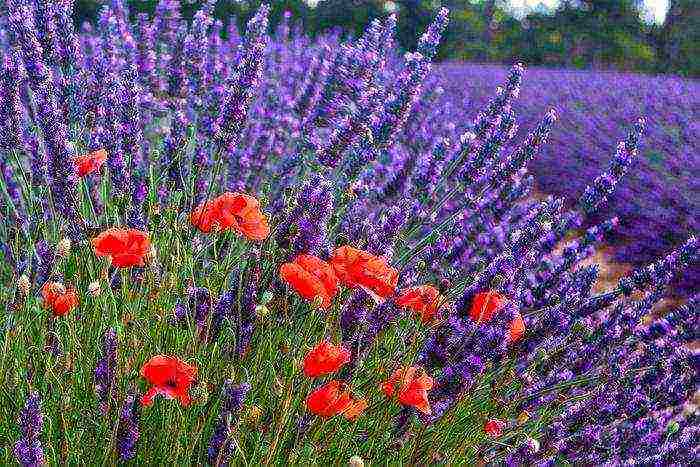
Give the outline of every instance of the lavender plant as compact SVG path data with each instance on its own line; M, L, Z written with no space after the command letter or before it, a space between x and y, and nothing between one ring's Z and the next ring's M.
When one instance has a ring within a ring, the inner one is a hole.
M394 17L375 20L359 38L345 38L335 32L308 39L288 15L275 32L268 31L268 6L261 6L240 35L212 18L214 2L206 2L190 24L181 19L177 1L160 0L152 21L141 15L133 24L123 1L113 1L102 9L97 25L74 30L69 22L72 3L7 0L3 7L0 40L3 120L0 189L1 299L5 306L0 335L0 459L3 464L229 464L450 463L691 463L697 456L697 409L693 404L697 378L697 296L664 316L657 313L669 284L697 259L698 241L690 234L683 245L621 278L616 286L595 294L598 266L582 263L619 225L618 218L604 217L604 205L617 197L627 172L633 173L652 116L627 115L628 133L617 145L605 148L610 164L583 180L574 201L535 194L529 168L552 143L564 113L546 108L534 123L518 119L520 90L528 78L524 65L515 64L487 103L463 106L448 82L449 67L433 71L431 63L450 14L441 8L413 51L401 54L393 45Z

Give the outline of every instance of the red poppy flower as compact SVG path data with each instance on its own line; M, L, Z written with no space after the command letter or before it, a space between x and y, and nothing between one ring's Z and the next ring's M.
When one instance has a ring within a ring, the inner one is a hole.
M478 322L485 322L490 321L493 317L502 307L505 303L507 299L497 292L490 291L476 294L472 301L471 309L469 314L472 319ZM525 325L521 315L517 313L514 319L511 321L509 329L509 341L513 343L519 340L523 336L525 329Z
M190 218L191 223L202 232L209 233L215 228L222 230L232 229L237 231L252 240L264 240L269 235L270 231L267 219L261 211L258 200L251 196L239 193L226 192L212 200L201 204L191 213Z
M148 234L134 229L110 228L91 240L96 255L103 257L110 257L114 266L124 268L134 266L144 266L144 258L149 251L151 246Z
M152 386L142 399L142 404L148 406L152 404L154 397L160 394L170 399L178 399L183 406L189 405L191 401L189 390L196 378L197 374L197 368L186 363L174 357L158 355L153 357L143 365L140 372L141 376L147 380Z
M76 291L73 287L67 290L63 285L57 282L47 282L42 289L42 295L44 304L51 309L54 316L63 316L78 306L78 300Z
M501 436L505 425L503 421L496 419L490 419L485 423L484 430L488 435L494 438L497 438Z
M510 325L509 332L509 339L511 343L514 343L521 339L524 334L525 330L525 325L522 316L518 312L516 316L512 321Z
M395 293L395 289L398 282L398 271L387 264L385 259L347 245L338 248L334 251L331 260L331 264L337 276L341 282L350 287L360 287L378 299L385 299Z
M474 296L469 314L471 319L478 322L486 322L490 321L498 310L502 308L506 301L506 299L502 294L492 291L478 293Z
M368 405L366 399L360 399L356 400L353 400L349 406L343 412L343 416L347 419L353 421L362 414Z
M398 394L398 399L401 404L414 407L424 413L429 415L431 411L428 400L428 392L433 386L433 379L427 375L421 367L409 367L397 369L388 381L382 384L381 390L389 397L393 397Z
M347 410L352 407L352 399L346 385L340 381L336 380L332 380L323 386L315 390L307 397L306 404L308 409L313 413L322 417L331 417Z
M293 262L283 264L280 270L280 275L283 280L288 283L304 298L313 301L318 297L322 298L321 307L328 308L338 289L338 280L330 264L312 255L300 255L295 258Z
M79 176L82 177L99 169L107 159L107 153L105 149L101 149L85 155L76 157L75 162L76 169Z
M400 292L399 296L396 300L397 305L407 307L420 314L424 323L430 322L435 316L440 299L440 295L438 289L430 285L425 285L406 289Z
M324 341L319 344L307 354L304 360L304 375L311 377L317 377L332 373L340 369L342 366L350 361L350 351L340 346L336 346L327 341Z

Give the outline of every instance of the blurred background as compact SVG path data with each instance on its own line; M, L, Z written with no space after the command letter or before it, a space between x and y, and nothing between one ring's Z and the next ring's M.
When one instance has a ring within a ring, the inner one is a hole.
M464 60L474 62L512 63L516 59L532 65L586 69L609 69L650 73L668 73L692 77L700 77L700 0L343 0L269 0L272 10L272 25L278 22L285 11L290 11L310 35L338 27L350 33L359 33L374 18L396 13L398 17L398 41L405 48L410 50L439 7L444 6L451 10L451 21L439 54L440 60ZM234 16L241 27L262 1L256 0L218 0L215 13L225 24ZM103 2L92 0L77 0L76 22L94 21ZM153 13L157 0L127 1L133 13ZM201 1L182 0L182 15L187 18L200 7Z

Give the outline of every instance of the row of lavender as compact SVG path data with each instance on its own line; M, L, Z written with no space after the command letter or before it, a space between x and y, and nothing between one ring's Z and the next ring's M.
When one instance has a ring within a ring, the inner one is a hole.
M70 2L47 3L12 0L3 21L3 215L8 221L0 229L8 277L28 276L35 292L49 279L65 280L66 271L49 245L68 234L79 247L99 228L124 224L151 232L160 239L182 236L194 245L192 256L163 264L193 264L191 270L149 271L179 281L172 293L200 317L200 295L221 296L222 323L245 319L231 330L237 343L259 344L264 331L252 312L268 292L288 303L291 293L275 274L281 263L303 252L327 259L335 245L348 243L382 258L400 271L399 288L435 283L444 298L438 319L415 334L399 333L406 349L418 342L418 356L404 365L421 365L436 381L429 395L432 414L426 415L407 405L387 425L368 425L405 443L426 426L442 428L480 388L493 382L488 408L451 435L457 448L466 432L480 431L470 455L517 464L565 459L590 463L630 461L691 461L697 454L697 413L688 407L698 372L698 355L685 345L697 337L697 296L659 322L639 324L662 296L670 280L697 256L697 240L691 236L678 250L620 280L617 287L601 295L591 295L598 268L576 266L619 223L613 218L590 228L558 254L552 252L569 232L579 230L588 216L596 214L633 163L646 125L634 115L626 120L630 132L607 156L611 161L568 210L562 199L532 200L533 179L526 170L558 125L556 111L544 110L517 145L516 110L524 69L516 64L485 106L458 108L442 76L430 74L432 58L448 15L443 9L413 52L397 57L393 43L394 17L372 23L359 39L345 41L334 34L311 40L285 22L269 39L265 6L252 18L242 39L233 29L223 41L209 1L190 26L179 19L178 2L161 0L152 21L143 16L131 25L122 2L115 0L102 12L97 29L75 34L70 23ZM164 229L163 211L185 216L201 201L228 189L261 196L274 233L259 247L228 240L215 248L190 230ZM337 304L343 344L352 350L352 368L359 368L402 318L394 300L380 302L360 288ZM117 388L109 397L122 406L117 447L123 460L137 456L138 432L146 427L132 393L111 374L108 386ZM32 394L21 417L22 439L14 446L17 459L28 466L41 455L41 417L37 394ZM230 280L212 285L207 274L215 268L217 259L244 246L252 261L242 263L234 282L246 293L246 306L225 299ZM483 324L468 317L475 295L491 290L509 298L495 319ZM72 161L76 155L106 148L109 180L92 175L79 180ZM232 410L223 402L221 419L203 412L216 463L238 454L231 448L223 454L211 419L224 420ZM527 332L517 343L505 338L515 315L522 315ZM42 410L57 418L61 407L37 380L47 401ZM496 441L480 432L482 418L497 419ZM243 352L235 352L229 363L257 373ZM377 440L365 433L352 440L364 449ZM11 305L21 304L11 286L2 290ZM279 315L275 326L301 329ZM359 378L352 370L342 375L349 386ZM303 444L305 431L299 428L290 439ZM123 278L110 283L114 290L124 289ZM84 348L96 348L98 339L94 335ZM458 454L443 452L445 458L461 460ZM187 354L189 345L170 350ZM343 428L331 436L351 436ZM213 351L205 342L197 351ZM147 294L134 283L134 293Z
M521 117L520 137L537 122L538 116L552 106L557 108L560 118L550 137L550 142L531 166L536 179L538 189L546 193L573 199L583 191L588 181L604 168L607 154L614 150L627 125L639 115L646 116L647 129L632 171L620 184L615 195L591 222L598 222L614 214L620 218L620 223L609 239L615 246L615 260L639 266L681 243L689 234L699 230L700 188L697 175L700 163L700 82L671 76L650 76L604 72L585 72L566 70L533 69L529 72L519 100L515 107ZM489 101L492 84L505 78L507 70L498 66L449 63L439 67L446 102L454 106L450 116L459 118ZM691 266L682 281L676 284L681 295L691 295L700 281L700 266Z

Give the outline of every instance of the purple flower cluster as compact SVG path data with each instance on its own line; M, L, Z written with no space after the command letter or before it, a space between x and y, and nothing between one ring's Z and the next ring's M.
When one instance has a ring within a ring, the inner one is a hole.
M98 396L100 406L100 410L104 416L109 411L110 402L114 397L116 388L115 385L115 377L117 362L117 337L115 329L110 328L105 331L103 341L102 358L98 361L94 371L95 389Z
M250 389L250 385L246 382L236 385L230 380L226 380L223 384L220 413L209 443L208 454L209 461L214 465L228 465L233 449L229 442L229 438L232 432L235 423L244 401Z
M43 429L43 419L40 396L36 391L29 394L24 407L20 415L19 424L21 429L22 437L15 443L13 452L18 462L25 467L39 467L44 465L44 453L40 438L41 433Z
M139 424L141 408L139 398L135 392L129 392L125 398L119 414L119 422L117 434L117 451L122 461L134 458L136 454L136 445L140 437Z

